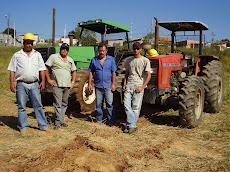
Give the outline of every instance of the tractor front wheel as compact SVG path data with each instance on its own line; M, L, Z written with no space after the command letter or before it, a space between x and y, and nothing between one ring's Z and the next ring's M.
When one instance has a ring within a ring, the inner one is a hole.
M76 99L79 103L81 108L81 111L86 112L90 112L94 110L95 110L96 104L96 99L95 90L93 82L92 81L93 92L91 93L89 93L87 89L88 87L88 83L89 73L87 69L88 68L81 68L77 70L77 78L74 87L73 91L76 97Z
M203 83L201 78L196 76L188 76L182 83L179 96L179 121L181 125L188 128L192 128L196 127L200 124L202 116L204 105L204 88Z

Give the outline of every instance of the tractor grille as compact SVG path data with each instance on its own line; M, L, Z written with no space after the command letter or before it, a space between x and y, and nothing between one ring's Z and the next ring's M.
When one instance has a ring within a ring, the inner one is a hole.
M150 59L151 71L151 78L148 84L148 87L152 88L153 87L158 87L158 73L159 61L154 59Z

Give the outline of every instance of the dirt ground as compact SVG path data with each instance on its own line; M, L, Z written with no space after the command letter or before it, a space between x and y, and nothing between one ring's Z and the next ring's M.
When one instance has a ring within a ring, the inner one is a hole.
M200 127L193 129L185 129L180 127L178 123L178 111L150 105L144 104L142 108L141 116L137 124L139 129L136 133L130 134L123 134L122 130L125 124L125 119L117 120L117 126L110 127L104 124L100 125L96 124L94 114L82 114L77 110L73 111L69 111L65 117L65 121L69 126L58 130L54 130L50 133L43 132L38 130L36 119L32 108L28 107L27 110L30 127L27 135L22 136L17 129L17 106L12 98L10 100L7 95L2 95L0 99L0 171L68 171L85 172L83 171L98 172L141 171L229 171L230 139L229 131L224 128L225 124L230 122L225 120L230 110L224 106L221 112L217 114L203 113L203 121ZM49 123L49 128L53 128L53 117L54 111L52 106L44 106L44 110L47 116Z

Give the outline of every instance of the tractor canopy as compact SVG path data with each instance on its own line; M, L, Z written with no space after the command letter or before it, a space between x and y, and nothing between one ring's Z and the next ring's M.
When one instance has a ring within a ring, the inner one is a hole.
M129 32L130 30L131 29L127 26L119 24L105 20L101 19L95 19L97 20L92 20L80 22L79 21L78 26L101 34L107 33L108 34L112 33Z
M173 22L159 22L159 25L173 32L182 31L193 31L200 30L198 31L203 30L208 30L208 26L205 24L201 22L197 21L177 21Z

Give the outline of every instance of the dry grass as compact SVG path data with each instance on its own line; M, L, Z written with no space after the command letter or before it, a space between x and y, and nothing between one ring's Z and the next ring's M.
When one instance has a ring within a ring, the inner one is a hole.
M8 90L1 91L0 106L0 171L100 171L107 172L118 171L169 171L173 172L182 171L230 171L230 119L229 115L230 111L229 100L228 95L220 113L216 114L211 114L207 113L203 114L202 124L197 128L193 129L184 129L179 127L178 120L178 111L155 106L143 105L141 116L138 122L138 126L139 130L131 135L123 134L122 129L125 121L119 119L119 126L111 127L104 125L98 125L93 122L95 118L94 114L90 115L84 115L77 111L70 111L64 119L69 126L50 133L46 133L38 130L37 123L32 108L27 107L28 120L31 127L28 130L28 134L24 136L20 135L17 128L17 106L15 103L15 95ZM54 113L52 106L45 106L44 110L50 122L49 128L52 128L53 113ZM226 81L226 90L230 84Z

